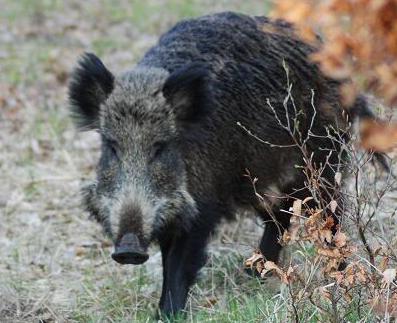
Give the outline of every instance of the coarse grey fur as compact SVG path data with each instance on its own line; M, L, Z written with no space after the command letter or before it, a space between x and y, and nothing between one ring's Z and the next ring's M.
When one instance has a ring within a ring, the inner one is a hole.
M260 247L267 259L276 261L281 247L277 240L289 223L289 216L279 209L288 209L294 199L290 197L303 198L310 193L303 190L305 177L298 166L303 164L301 152L296 147L278 148L294 144L290 134L279 125L275 112L282 123L299 121L299 130L304 137L308 133L315 107L317 112L310 132L318 136L309 140L307 145L315 163L324 164L330 150L335 151L329 157L330 164L337 165L339 161L339 148L331 139L322 137L327 134L326 128L342 129L341 135L347 140L343 133L347 125L338 91L339 82L326 78L307 57L316 49L298 39L290 25L284 22L226 12L180 22L161 37L159 43L148 51L136 67L118 76L113 76L93 54L85 54L74 73L70 87L70 98L73 115L79 128L99 130L102 140L102 152L98 167L96 181L85 189L85 202L87 209L103 223L106 230L113 238L117 248L127 234L138 237L140 242L139 250L145 250L151 241L159 242L163 257L164 279L160 307L163 313L170 314L183 309L189 288L194 281L197 272L204 263L207 240L222 218L232 219L237 209L255 210L264 221L275 220L267 223ZM287 104L288 118L284 106L288 83L292 86L291 92L296 110L289 100ZM271 195L266 204L257 199L251 178L258 178L255 191L261 195ZM366 102L360 98L352 108L358 113L366 110ZM327 181L333 182L334 170L330 165L322 174ZM257 136L275 145L266 145L249 135L238 123L244 126ZM122 248L132 248L130 242Z

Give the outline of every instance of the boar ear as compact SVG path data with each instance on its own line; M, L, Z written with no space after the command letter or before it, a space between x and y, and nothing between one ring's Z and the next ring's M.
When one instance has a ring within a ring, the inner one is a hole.
M208 96L209 96L207 84L208 78L208 69L202 64L197 64L195 63L181 68L172 73L167 79L163 88L163 94L167 101L171 104L176 116L179 121L192 122L196 121L201 117L205 115L208 109L207 108Z
M104 102L114 88L114 76L106 68L98 57L90 53L85 53L79 61L78 65L73 72L69 86L69 101L71 109L71 115L77 127L81 130L88 130L97 129L99 126L99 112L100 104Z

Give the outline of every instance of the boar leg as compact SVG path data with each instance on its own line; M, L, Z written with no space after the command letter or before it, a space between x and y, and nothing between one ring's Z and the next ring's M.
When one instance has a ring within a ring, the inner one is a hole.
M276 211L278 212L273 212L275 221L273 220L266 221L265 226L264 232L260 241L259 248L266 260L275 262L276 264L278 261L280 252L282 248L281 244L279 242L283 235L285 230L288 229L290 222L290 215L284 212Z
M163 268L163 284L162 293L159 306L161 313L167 316L172 315L184 309L188 293L190 286L194 283L197 273L205 263L206 259L206 253L205 251L211 230L194 227L192 231L170 239L164 239L160 240L160 246L162 254Z
M299 181L284 189L284 191L286 196L292 196L288 199L281 199L279 203L273 207L271 215L261 207L256 206L256 209L260 216L264 220L265 228L261 240L259 244L259 248L266 260L277 263L279 259L279 255L282 248L281 244L279 242L282 238L285 230L289 228L291 215L282 210L288 210L292 205L295 198L304 199L310 193L305 190L299 190L298 193L294 193L294 187L304 187L304 184Z
M310 195L310 192L303 190L298 193L293 193L287 194L293 198L294 199L286 199L277 207L278 208L273 210L273 216L260 212L262 217L265 221L265 229L259 245L259 248L261 252L267 260L277 263L282 246L278 243L282 239L284 231L287 230L290 224L290 215L280 210L288 210L292 205L295 198L301 199L302 200ZM343 208L343 202L338 193L338 191L332 188L328 188L320 191L321 201L322 205L320 206L316 204L314 200L308 201L307 206L312 209L321 207L326 210L332 200L338 200L338 206L334 214L328 211L327 210L327 215L332 217L334 221L332 229L332 233L335 234L339 224ZM296 183L296 187L303 187Z

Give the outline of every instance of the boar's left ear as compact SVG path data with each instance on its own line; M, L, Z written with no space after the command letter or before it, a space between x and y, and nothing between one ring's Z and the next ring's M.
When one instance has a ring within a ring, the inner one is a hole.
M178 120L184 122L195 122L208 112L208 108L209 92L207 84L208 80L208 69L203 64L193 63L177 70L170 75L165 82L163 89L163 95L170 104Z
M77 127L81 130L91 130L99 128L99 114L100 104L104 102L112 91L114 86L114 76L106 68L98 57L90 53L85 53L81 58L78 65L73 72L71 77L71 81L69 85L69 99L71 110L71 115Z

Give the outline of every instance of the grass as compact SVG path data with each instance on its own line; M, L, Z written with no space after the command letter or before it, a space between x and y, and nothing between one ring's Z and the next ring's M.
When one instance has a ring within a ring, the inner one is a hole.
M224 256L213 257L201 274L199 282L192 290L186 313L189 322L237 322L241 321L256 322L268 319L273 322L273 315L271 311L274 307L276 301L271 300L272 292L264 290L264 282L258 279L249 278L241 270L242 256L230 251ZM97 322L109 317L120 318L120 322L128 322L132 321L143 322L152 321L157 309L157 302L159 298L160 286L155 289L151 286L159 284L158 277L153 277L147 267L133 268L129 278L121 277L119 272L111 271L104 281L99 286L95 278L95 273L90 269L84 272L85 278L83 282L85 293L80 296L72 316L76 321L91 322ZM87 313L86 308L95 309L93 313ZM186 320L181 318L177 322Z

